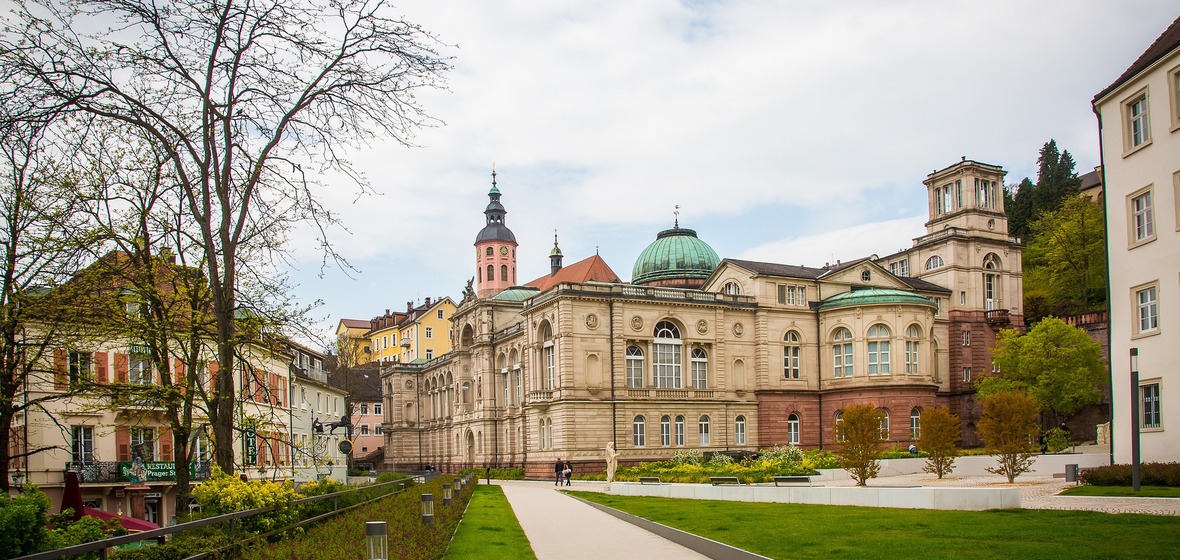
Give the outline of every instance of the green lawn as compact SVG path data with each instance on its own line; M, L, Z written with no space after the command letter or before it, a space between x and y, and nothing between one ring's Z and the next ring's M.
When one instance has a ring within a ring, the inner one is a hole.
M516 519L511 507L499 485L480 485L475 487L474 493L445 557L449 560L482 560L487 558L532 560L536 559L528 540Z
M1140 486L1140 493L1134 493L1130 486L1103 486L1081 485L1068 488L1061 493L1061 495L1078 496L1128 497L1153 497L1180 498L1180 487L1150 486Z
M641 497L622 497L590 492L573 492L573 494L644 518L773 558L964 558L979 559L1039 558L1153 558L1180 557L1180 517L1066 511L1030 510L999 510L976 512L710 501Z

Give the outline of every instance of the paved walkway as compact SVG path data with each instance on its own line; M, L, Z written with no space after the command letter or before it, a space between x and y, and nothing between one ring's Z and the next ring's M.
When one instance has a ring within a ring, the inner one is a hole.
M539 560L571 560L590 557L617 560L689 560L707 558L700 554L610 515L558 491L553 482L527 481L493 481L501 486L536 555ZM576 482L570 487L561 487L577 490L601 490L601 484Z

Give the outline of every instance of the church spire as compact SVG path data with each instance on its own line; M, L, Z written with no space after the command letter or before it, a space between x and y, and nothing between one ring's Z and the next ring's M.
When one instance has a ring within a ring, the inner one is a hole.
M563 255L558 245L558 238L557 231L555 228L554 233L554 246L550 253L551 269L551 275L556 274L562 267Z

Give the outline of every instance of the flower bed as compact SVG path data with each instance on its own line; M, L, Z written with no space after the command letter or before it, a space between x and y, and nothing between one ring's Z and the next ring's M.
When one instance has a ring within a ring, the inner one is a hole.
M710 477L723 476L737 477L744 483L772 482L774 476L791 475L819 475L818 469L838 468L838 460L831 452L814 450L804 451L794 446L780 446L772 449L761 451L759 457L738 461L722 454L715 454L706 460L698 450L679 451L672 460L647 463L635 466L621 468L616 472L615 481L638 481L640 477L658 477L664 482L693 483L708 483ZM604 474L578 476L577 478L603 480Z

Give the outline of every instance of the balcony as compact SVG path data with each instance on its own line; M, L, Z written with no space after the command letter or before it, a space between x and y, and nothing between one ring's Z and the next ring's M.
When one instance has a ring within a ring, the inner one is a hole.
M130 483L130 471L133 463L129 461L94 461L85 463L71 462L65 464L65 471L73 470L79 473L80 483ZM175 462L168 462L148 462L144 463L147 473L146 482L176 480L176 467ZM206 480L210 475L212 464L210 460L200 462L192 462L189 467L190 480Z
M529 392L529 402L539 402L548 401L552 400L553 396L553 390L535 390Z
M993 325L1006 325L1010 323L1009 311L1006 309L994 309L985 311L985 319L988 324Z

